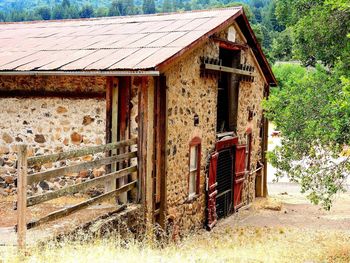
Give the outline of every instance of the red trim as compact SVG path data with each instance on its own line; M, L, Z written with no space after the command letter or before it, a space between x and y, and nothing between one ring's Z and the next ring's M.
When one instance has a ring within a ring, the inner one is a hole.
M190 146L195 146L199 144L201 144L201 138L197 137L194 137L189 143Z
M232 50L236 51L239 50L244 50L248 49L248 46L244 44L234 43L236 42L229 41L225 39L215 37L211 39L215 42L219 43L219 47L223 49Z
M218 152L222 150L223 149L232 147L237 144L238 144L238 137L233 137L231 138L223 139L217 142L215 148L216 146L216 151L218 151Z
M200 192L200 180L201 162L201 138L197 137L195 137L190 141L189 146L189 153L191 152L191 147L197 146L197 165L196 186L196 194L198 195ZM190 172L188 174L188 186L189 186L190 180ZM190 153L189 155L189 163L188 165L190 171L190 157L191 159ZM189 195L189 187L188 188L188 197Z

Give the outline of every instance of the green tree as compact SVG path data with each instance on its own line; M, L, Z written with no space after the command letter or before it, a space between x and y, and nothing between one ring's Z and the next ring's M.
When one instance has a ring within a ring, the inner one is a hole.
M347 177L350 172L349 151L344 155L344 149L350 146L350 44L348 35L350 26L349 22L350 5L342 0L329 1L315 0L311 1L301 0L277 0L276 5L276 14L279 20L288 29L278 34L273 41L271 54L279 59L289 59L290 51L305 64L317 66L305 68L300 65L278 65L273 68L278 80L280 88L273 90L268 101L264 102L267 117L275 123L282 132L283 136L281 145L269 154L270 161L278 170L278 175L287 174L292 181L300 183L303 192L307 192L311 202L320 203L328 210L331 206L332 200L337 192L342 190ZM324 66L318 65L317 61L321 62Z
M71 4L69 0L63 0L61 4L62 7L64 8L68 8L72 5Z
M291 29L293 36L293 47L296 57L307 64L311 61L321 60L324 63L333 67L339 58L342 60L349 56L350 48L349 40L346 36L349 31L350 25L350 8L346 9L343 5L336 5L337 1L332 2L332 6L325 1L319 0L308 1L304 0L277 0L276 13L279 21Z
M7 21L7 17L5 13L0 11L0 22L3 22Z
M112 16L120 16L131 15L136 13L135 9L134 2L133 0L116 0L114 1L113 1L109 9L109 15Z
M163 3L162 11L165 12L171 12L173 8L172 1L170 0L164 0Z
M293 53L292 46L292 39L289 28L284 31L279 33L278 33L274 39L272 41L270 55L273 60L282 61L286 61L291 60L293 56L292 51Z
M143 13L146 14L152 14L156 12L155 3L155 1L153 0L143 0Z
M272 91L269 100L264 102L267 117L272 120L282 132L281 146L276 147L274 151L269 153L269 158L272 164L278 168L277 176L287 175L291 181L299 183L303 192L307 192L310 200L316 204L321 203L325 209L329 209L335 194L343 188L347 176L350 172L350 163L347 157L342 156L343 146L350 144L350 108L344 105L350 105L350 97L344 93L344 85L338 71L332 74L320 65L313 69L308 69L298 65L288 64L275 66L274 71L278 79L280 88Z
M109 9L106 7L101 7L97 8L97 9L95 13L96 17L103 17L108 16L109 12Z
M46 6L42 7L41 7L35 10L37 11L35 12L39 17L39 19L46 20L50 20L51 18L51 11L49 7Z
M94 17L94 10L92 6L90 5L84 5L81 10L80 9L79 16L82 18L87 18Z

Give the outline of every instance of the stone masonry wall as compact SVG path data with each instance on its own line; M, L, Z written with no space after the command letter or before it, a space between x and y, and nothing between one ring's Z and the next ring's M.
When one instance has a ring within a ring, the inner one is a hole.
M165 73L167 81L168 93L168 106L167 163L167 195L168 215L174 222L175 231L181 233L203 226L205 215L205 182L207 157L214 148L215 144L216 128L217 82L216 77L210 78L200 78L200 61L199 57L204 55L216 58L219 54L219 50L217 46L210 42L209 43L193 51L183 59L175 64ZM200 193L194 200L188 200L189 153L189 143L196 136L201 138ZM199 125L194 127L194 116L196 113L199 118Z
M194 228L203 226L205 219L205 185L206 167L209 155L214 150L216 139L216 122L218 81L216 77L200 78L200 56L219 58L219 45L210 41L198 48L173 65L165 73L167 79L168 97L167 172L167 183L168 215L174 222L176 233L184 233ZM256 170L256 165L261 156L259 131L262 114L261 102L263 98L264 82L250 50L241 52L241 63L246 63L254 66L258 75L253 83L241 82L239 89L239 97L237 131L240 144L246 144L246 132L250 127L252 130L251 171ZM202 141L200 184L200 195L192 201L188 200L189 152L189 141L196 136L200 137ZM255 196L255 174L250 174L244 184L242 199L245 204L251 202ZM236 42L245 43L238 32L236 26ZM199 115L199 124L196 128L193 122L195 113ZM228 28L219 34L221 38L227 38ZM249 110L254 110L253 119L248 121Z
M262 104L265 82L264 77L259 69L259 66L253 56L253 53L251 49L241 51L241 61L242 63L254 66L256 75L253 83L245 82L241 82L239 88L239 99L237 123L237 133L239 137L239 142L246 144L247 140L246 132L251 129L252 142L251 146L250 167L247 169L251 172L246 179L243 186L242 197L242 202L245 204L251 203L255 198L255 181L256 173L253 172L257 167L258 162L261 160L262 156L260 130L263 113ZM248 118L249 110L253 111L253 118L249 122ZM239 42L243 43L245 42L238 33L236 37ZM239 30L237 26L236 28L237 32Z
M16 174L15 163L16 158L15 143L28 143L29 156L33 156L61 152L84 146L99 145L105 143L105 101L101 99L73 99L54 97L34 97L32 98L0 98L0 187L1 194L6 195L15 192L14 181ZM80 92L104 92L106 82L105 78L99 78L45 77L0 77L0 89L22 90L37 89L57 92L66 91L79 93ZM74 182L85 181L87 177L100 176L104 172L102 168L93 172L67 175L67 180L53 181L34 188L33 191L52 190ZM50 163L43 166L41 170L58 167L63 163ZM92 160L94 156L86 156L83 160ZM80 159L71 161L71 163L79 162Z

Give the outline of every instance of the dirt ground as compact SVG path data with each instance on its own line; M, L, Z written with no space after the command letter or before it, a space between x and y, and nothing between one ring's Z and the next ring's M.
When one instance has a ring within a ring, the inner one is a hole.
M269 184L270 195L267 199L263 198L258 198L249 209L241 211L233 216L220 221L220 225L254 226L261 227L292 227L300 229L331 230L337 230L346 232L350 234L350 192L338 195L330 211L326 211L319 206L312 205L305 195L300 194L298 185L289 183L280 183L276 184Z
M99 205L95 205L68 216L62 219L58 219L49 223L44 224L36 228L27 231L27 243L32 244L40 240L44 240L49 238L56 234L68 232L83 224L88 222L100 216L116 209L116 206L109 203L103 203ZM14 231L14 227L17 222L17 211L13 209L14 207L15 196L11 196L0 199L0 246L16 244L16 234ZM27 209L27 223L32 220L41 218L50 213L73 205L86 200L86 197L75 197L62 197Z

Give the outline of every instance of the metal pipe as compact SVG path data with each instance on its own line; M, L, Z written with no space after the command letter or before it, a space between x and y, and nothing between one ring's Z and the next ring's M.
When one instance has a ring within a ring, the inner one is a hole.
M0 71L0 76L114 76L118 77L127 76L159 76L161 72L157 71Z

